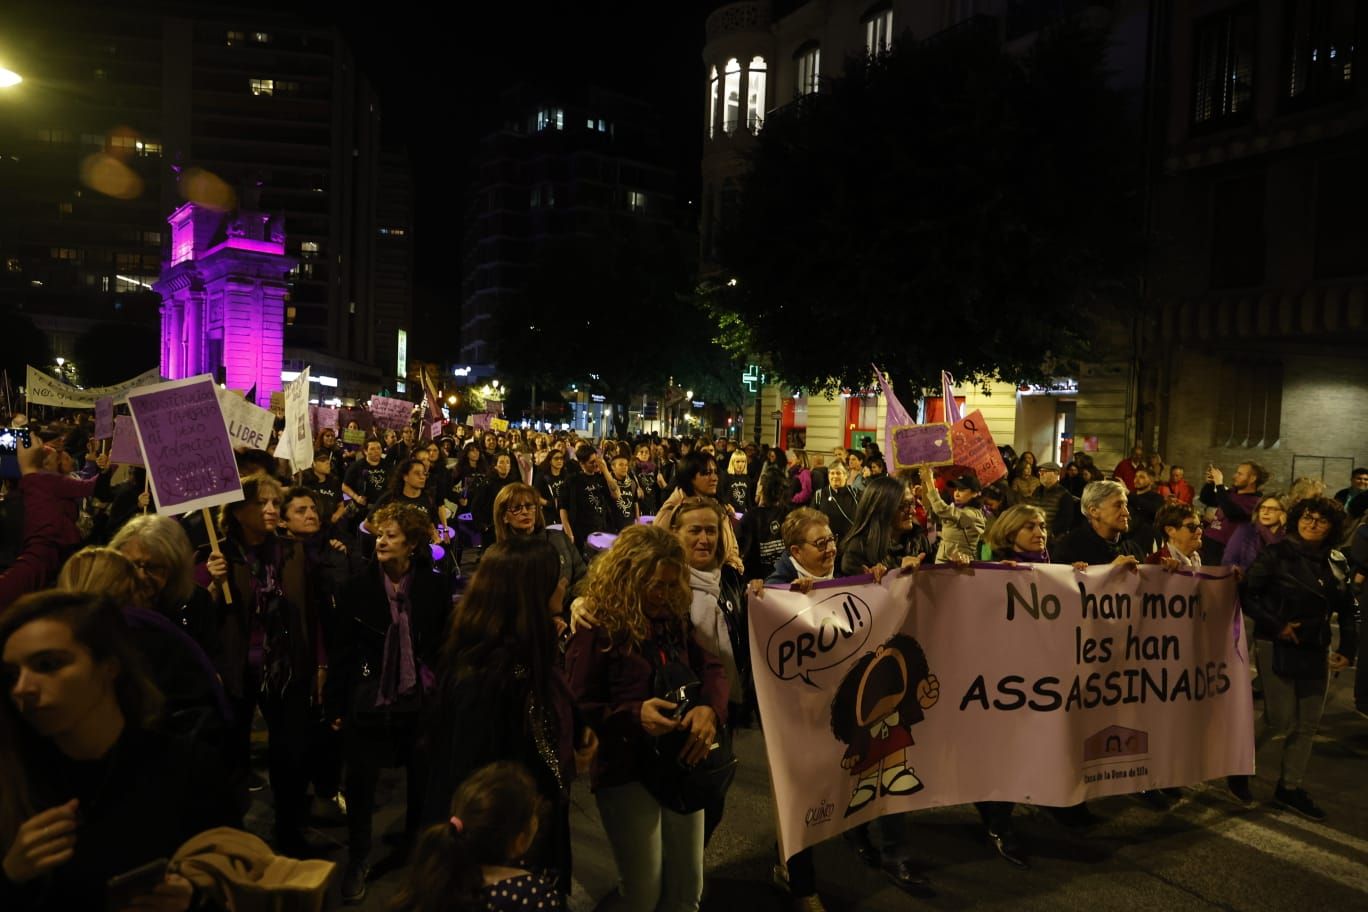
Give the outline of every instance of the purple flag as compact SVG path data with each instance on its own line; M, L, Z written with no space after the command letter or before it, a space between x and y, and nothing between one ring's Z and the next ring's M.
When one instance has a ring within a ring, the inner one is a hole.
M876 366L872 365L886 403L885 434L885 445L883 450L887 458L892 458L896 451L893 429L902 426L912 425L916 423L912 416L907 412L893 392L882 371Z
M953 425L961 421L963 415L953 393L954 378L948 371L942 371L942 380L944 411L946 423Z

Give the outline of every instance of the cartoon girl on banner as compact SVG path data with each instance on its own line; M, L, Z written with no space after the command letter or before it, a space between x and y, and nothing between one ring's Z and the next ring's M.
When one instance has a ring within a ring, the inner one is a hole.
M838 687L831 709L831 729L836 738L849 746L840 764L857 779L845 816L855 813L881 795L909 795L925 787L908 763L907 751L914 743L909 727L923 720L925 711L939 700L938 678L931 674L922 647L911 637L900 633L856 661Z

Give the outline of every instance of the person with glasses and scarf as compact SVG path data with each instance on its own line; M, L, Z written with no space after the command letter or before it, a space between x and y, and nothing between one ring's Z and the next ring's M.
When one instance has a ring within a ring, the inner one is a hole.
M558 555L561 578L565 583L562 599L562 610L554 611L552 618L559 630L563 630L566 623L565 611L572 601L581 581L587 573L587 566L582 555L571 539L561 531L546 528L536 489L524 484L516 483L504 487L496 498L494 506L494 529L497 542L503 542L515 537L524 537L545 540Z

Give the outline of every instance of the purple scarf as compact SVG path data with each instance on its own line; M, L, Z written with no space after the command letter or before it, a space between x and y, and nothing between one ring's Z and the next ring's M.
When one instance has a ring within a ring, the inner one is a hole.
M410 620L408 592L413 577L412 570L395 584L382 570L382 578L390 609L391 623L386 633L376 706L381 707L395 703L401 698L412 694L418 683L417 667L414 659Z

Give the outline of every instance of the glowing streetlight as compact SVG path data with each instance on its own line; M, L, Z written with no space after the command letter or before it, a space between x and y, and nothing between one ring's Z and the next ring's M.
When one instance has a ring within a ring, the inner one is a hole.
M64 366L66 361L65 357L58 356L55 360L56 365L60 368Z
M17 73L4 67L0 67L0 88L9 88L20 84L23 80L21 76Z

